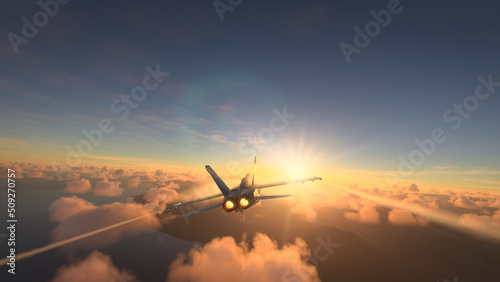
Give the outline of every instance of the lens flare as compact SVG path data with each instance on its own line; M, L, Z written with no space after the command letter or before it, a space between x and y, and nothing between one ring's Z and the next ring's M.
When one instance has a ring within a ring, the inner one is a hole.
M247 207L249 204L249 203L248 199L244 198L241 198L239 203L241 203L239 204L243 207Z

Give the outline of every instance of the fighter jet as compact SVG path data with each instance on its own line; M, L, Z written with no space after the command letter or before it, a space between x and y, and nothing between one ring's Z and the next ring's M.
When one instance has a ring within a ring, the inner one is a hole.
M205 166L209 174L210 174L220 190L221 193L191 201L167 207L167 211L175 208L200 202L220 197L224 197L222 202L210 207L202 209L179 216L184 217L220 207L222 207L224 211L229 212L235 211L236 212L240 212L253 206L261 200L282 198L292 196L290 195L277 195L261 196L259 191L263 188L266 188L294 183L303 183L309 181L323 180L321 177L316 177L304 179L287 181L276 182L263 185L255 184L255 178L257 162L257 157L255 157L254 164L254 169L252 177L251 185L247 185L244 181L238 186L230 189L209 165Z

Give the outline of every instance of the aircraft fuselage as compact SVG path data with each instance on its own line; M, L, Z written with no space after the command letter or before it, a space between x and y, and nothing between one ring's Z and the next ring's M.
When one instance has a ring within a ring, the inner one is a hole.
M255 195L255 189L248 187L241 187L233 191L228 194L224 198L222 206L225 211L228 212L237 211L241 211L250 207L256 204L260 200Z

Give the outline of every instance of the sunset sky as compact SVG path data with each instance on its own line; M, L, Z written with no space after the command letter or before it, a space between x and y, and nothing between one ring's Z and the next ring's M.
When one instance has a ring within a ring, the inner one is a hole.
M264 167L291 163L316 170L308 171L342 181L358 176L380 178L376 185L384 185L383 172L397 170L400 155L407 159L410 153L417 148L413 140L430 138L433 128L443 128L448 139L415 170L422 172L409 178L433 185L452 188L498 188L500 146L498 90L484 102L454 131L451 126L456 122L444 122L443 114L475 91L480 76L492 75L494 81L500 80L498 50L500 42L491 29L500 22L490 4L469 4L449 1L446 10L424 2L401 2L402 12L393 16L390 23L348 64L339 47L340 41L353 44L354 28L371 20L370 10L386 9L386 2L366 2L362 10L356 4L320 2L284 1L271 5L247 2L224 14L224 21L220 21L213 6L190 1L175 4L163 1L145 4L132 1L107 3L85 1L67 4L26 44L20 44L17 55L8 40L1 40L1 152L3 161L39 163L65 162L66 146L74 147L86 137L80 132L97 128L101 119L110 118L115 128L80 164L121 167L202 171L204 165L224 166L233 159L248 169L252 153L242 154L237 150L245 138L269 126L275 108L297 116L282 131L276 133L258 153ZM124 120L118 119L123 112L112 112L111 105L114 100L130 93L133 87L141 84L148 65L170 73ZM13 2L5 4L11 13L2 19L2 33L21 33L21 17L33 15L39 8L36 4L20 6Z
M440 281L453 275L464 281L496 281L500 236L500 48L498 2L384 0L380 1L251 1L247 0L181 1L42 1L3 1L0 23L0 178L5 180L7 168L16 170L17 213L19 218L17 254L31 254L18 264L21 280L67 281L78 276L83 281L111 281L119 275L136 275L141 281L220 280L255 276L254 281L279 281L291 269L299 270L305 281L367 281L366 276L381 281ZM173 205L220 192L204 167L209 164L230 187L238 187L253 169L254 156L258 156L257 183L319 177L323 180L264 189L263 195L292 195L285 199L259 202L241 214L219 208L189 217L190 223L179 217L184 209L170 209ZM307 260L329 235L340 248L316 266ZM4 238L8 235L0 230L0 270L5 274ZM227 273L210 264L228 254ZM84 239L55 248L59 241L91 233ZM6 210L7 201L1 196L0 210ZM8 215L0 213L0 220L5 223ZM260 268L252 271L255 260Z

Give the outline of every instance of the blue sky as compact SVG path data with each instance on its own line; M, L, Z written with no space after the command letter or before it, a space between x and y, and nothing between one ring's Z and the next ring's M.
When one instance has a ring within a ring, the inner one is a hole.
M455 131L442 118L443 113L474 93L480 75L500 82L500 39L496 35L500 22L497 2L466 3L462 2L401 1L402 12L391 17L391 22L348 64L339 47L342 41L353 45L354 27L363 28L372 18L369 11L386 9L388 1L357 1L353 3L337 3L325 1L244 1L220 20L210 1L107 1L73 1L60 7L59 12L26 44L21 44L16 55L7 36L10 31L21 35L22 17L28 18L41 9L35 0L5 4L0 30L4 36L0 44L1 139L5 145L2 152L9 161L49 162L63 159L66 145L75 146L82 138L82 130L96 128L101 119L110 117L116 127L86 160L90 162L105 158L152 160L174 166L201 166L208 161L224 163L229 159L245 160L237 148L244 135L268 127L275 107L281 110L284 106L297 117L271 140L263 155L273 156L272 150L290 143L292 148L311 147L312 155L321 155L321 165L363 170L396 170L399 155L406 156L416 148L412 140L428 138L435 127L442 127L449 137L421 168L452 167L460 170L475 169L497 171L500 165L499 90L480 104L478 109ZM122 121L110 108L111 102L140 84L146 72L145 67L158 65L170 75Z

